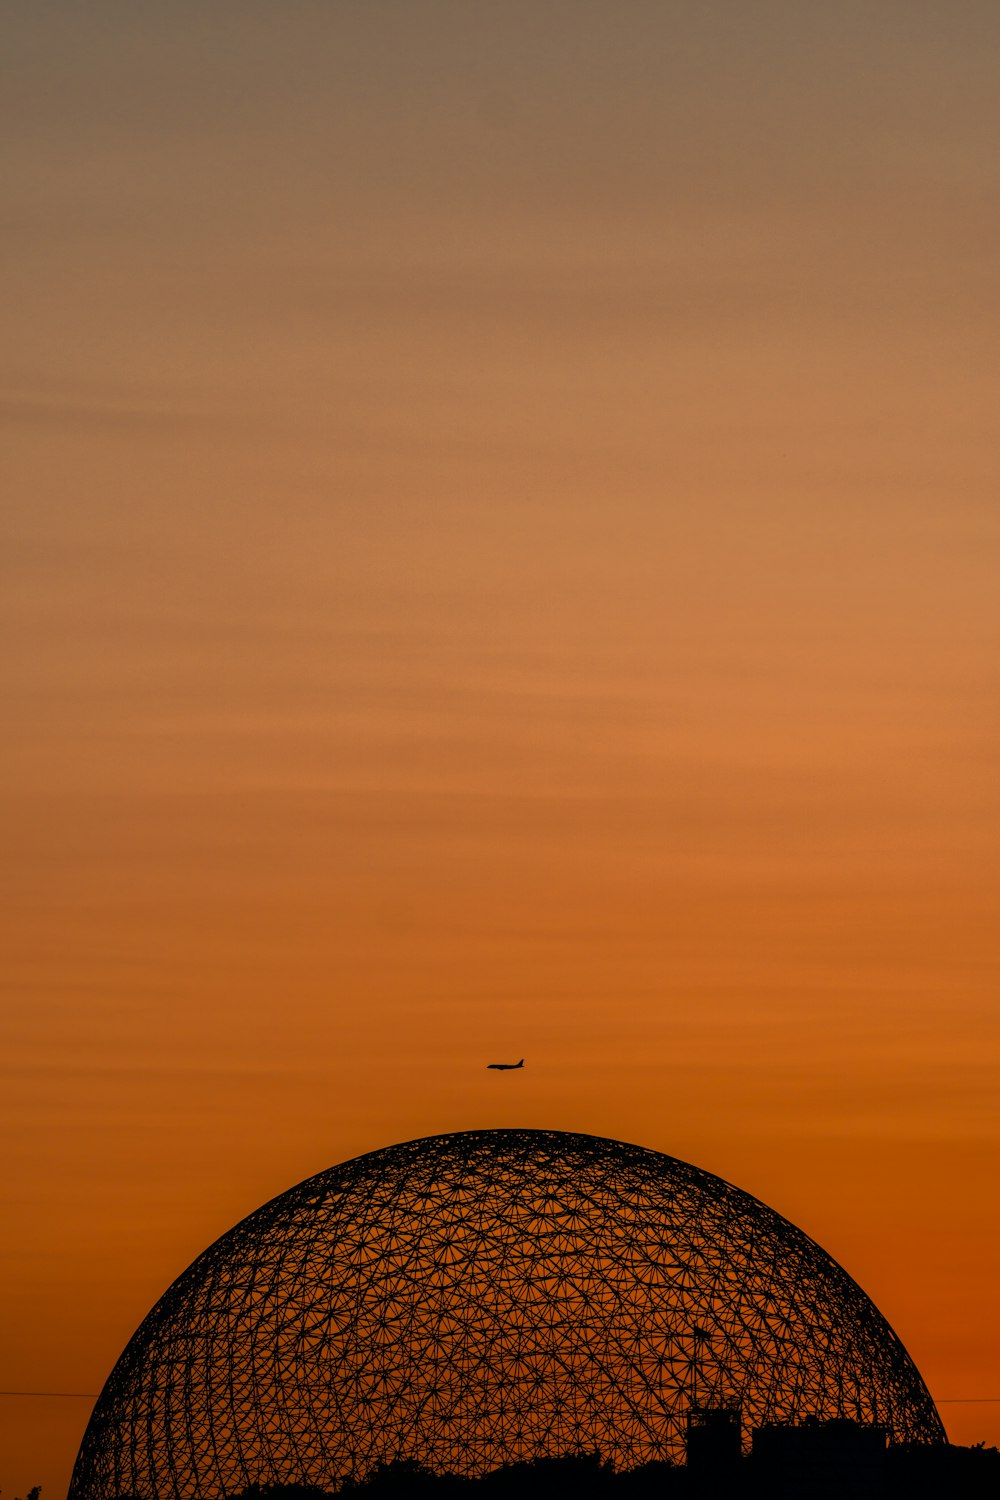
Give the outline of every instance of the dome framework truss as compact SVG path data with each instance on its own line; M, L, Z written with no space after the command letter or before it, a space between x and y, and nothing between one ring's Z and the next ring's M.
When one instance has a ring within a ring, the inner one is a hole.
M620 1470L663 1458L683 1460L686 1418L694 1406L738 1403L745 1433L764 1423L844 1416L884 1426L893 1442L938 1442L944 1433L931 1397L899 1339L856 1282L810 1238L750 1195L697 1168L639 1146L559 1132L500 1130L431 1137L374 1152L310 1178L249 1216L199 1257L152 1309L119 1359L95 1407L74 1471L69 1500L167 1500L235 1494L252 1484L308 1483L331 1489L381 1463L411 1459L438 1471L475 1476L511 1461L596 1451Z

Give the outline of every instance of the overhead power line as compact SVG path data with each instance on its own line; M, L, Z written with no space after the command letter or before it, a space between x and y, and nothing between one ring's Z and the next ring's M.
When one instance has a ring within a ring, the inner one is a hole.
M936 1404L1000 1404L1000 1397L994 1397L992 1398L936 1398Z
M0 1390L0 1397L20 1397L78 1399L97 1399L99 1393L86 1392L38 1391L20 1390ZM1000 1397L965 1397L963 1398L935 1398L935 1404L1000 1404Z
M37 1391L15 1390L0 1390L0 1397L32 1397L47 1398L96 1399L98 1393Z

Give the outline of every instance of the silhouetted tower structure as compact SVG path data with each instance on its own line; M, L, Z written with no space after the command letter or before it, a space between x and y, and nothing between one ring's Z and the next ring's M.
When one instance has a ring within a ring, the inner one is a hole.
M735 1481L739 1470L742 1451L741 1412L737 1404L710 1406L691 1406L687 1419L686 1444L687 1465L696 1490L716 1491Z

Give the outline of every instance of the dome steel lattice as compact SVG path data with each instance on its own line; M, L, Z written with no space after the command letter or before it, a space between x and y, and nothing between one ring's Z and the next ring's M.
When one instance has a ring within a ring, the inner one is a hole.
M623 1469L661 1458L683 1459L686 1415L693 1404L739 1402L745 1433L762 1423L841 1415L886 1426L892 1441L942 1441L943 1425L923 1381L899 1339L857 1284L809 1237L745 1192L693 1166L641 1147L580 1135L528 1130L495 1130L437 1136L379 1150L310 1178L256 1211L202 1254L153 1308L125 1349L97 1402L77 1460L69 1500L108 1500L129 1494L150 1500L235 1494L250 1484L306 1482L330 1489L382 1462L412 1459L441 1472L476 1475L512 1461L594 1450Z

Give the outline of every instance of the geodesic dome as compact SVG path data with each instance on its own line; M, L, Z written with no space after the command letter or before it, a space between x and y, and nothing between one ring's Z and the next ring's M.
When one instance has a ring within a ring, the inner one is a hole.
M125 1349L97 1402L74 1469L69 1500L107 1500L128 1494L148 1500L233 1494L254 1483L310 1483L330 1489L380 1463L409 1458L440 1472L476 1475L512 1461L595 1450L622 1469L660 1458L683 1459L686 1417L693 1405L737 1402L746 1432L765 1422L844 1416L886 1427L892 1441L940 1441L945 1436L932 1399L900 1340L854 1281L809 1237L754 1198L713 1175L659 1153L609 1140L547 1131L495 1130L437 1136L379 1150L314 1176L256 1211L202 1254L153 1308Z

